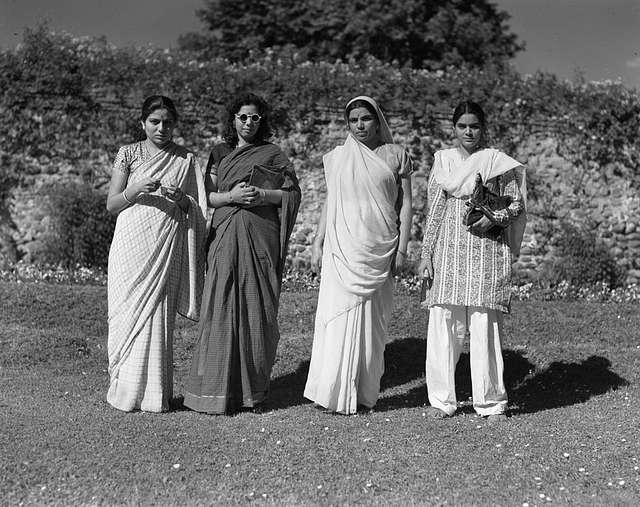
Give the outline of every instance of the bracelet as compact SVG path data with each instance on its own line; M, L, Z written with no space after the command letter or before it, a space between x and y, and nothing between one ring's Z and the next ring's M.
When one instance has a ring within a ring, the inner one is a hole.
M123 198L124 198L126 202L130 204L134 204L134 202L129 199L126 194L126 189L122 191Z
M407 256L407 252L405 251L398 250L397 253L400 254L401 254L406 257Z
M234 203L233 197L231 191L229 191L230 192L227 192L228 196L228 200L229 202L227 203L232 204Z

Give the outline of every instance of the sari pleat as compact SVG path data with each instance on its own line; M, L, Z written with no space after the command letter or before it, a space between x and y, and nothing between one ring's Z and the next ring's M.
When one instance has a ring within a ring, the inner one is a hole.
M250 208L225 206L214 211L208 258L208 263L197 342L185 394L185 406L197 411L221 414L234 411L242 407L253 407L265 399L269 389L270 376L280 335L277 320L281 282L289 237L294 224L300 200L300 190L295 176L286 157L275 145L265 143L236 149L221 161L218 171L218 184L220 191L227 191L241 181L247 181L254 164L266 164L285 172L281 208L269 205Z
M323 158L327 187L327 219L323 250L321 278L311 360L304 396L327 409L346 414L356 413L358 404L373 408L378 398L381 377L384 371L384 349L388 340L387 323L393 303L392 263L399 237L395 205L398 197L398 187L394 173L386 161L349 135L344 145L336 148Z

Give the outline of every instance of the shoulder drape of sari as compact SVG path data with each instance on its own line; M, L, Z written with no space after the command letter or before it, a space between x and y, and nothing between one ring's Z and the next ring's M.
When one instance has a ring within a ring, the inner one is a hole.
M248 145L234 150L222 159L217 169L218 189L222 192L228 191L241 182L248 182L253 168L257 164L269 166L271 170L284 172L285 178L281 188L283 192L281 205L277 210L280 223L280 259L277 271L280 279L284 271L289 239L294 226L301 199L300 187L295 173L288 159L276 145L268 143L253 145ZM211 239L223 232L225 223L229 217L244 208L232 205L217 208L214 213L211 226L213 235ZM260 208L272 208L271 206ZM254 211L259 212L258 207Z
M175 305L180 313L191 319L197 319L204 276L204 251L206 200L203 176L193 154L179 146L173 145L159 152L131 173L129 181L133 182L145 177L158 178L163 185L174 185L180 187L190 200L186 215L177 205L161 195L160 191L139 196L135 204L119 213L110 252L108 272L108 308L110 329L109 344L109 370L112 377L116 375L120 364L127 359L133 342L162 299L166 297L175 298Z
M480 174L484 183L511 170L515 172L519 190L523 198L525 209L506 229L506 237L514 259L518 257L527 219L526 212L527 193L526 184L526 169L521 163L498 150L489 148L480 150L463 159L458 148L452 148L436 152L434 159L434 165L430 177L448 193L457 198L465 198L471 194L475 185L476 174Z
M241 406L252 407L264 400L268 391L271 372L280 335L277 320L281 284L289 238L294 225L300 200L300 191L296 177L287 159L277 146L266 143L239 148L223 158L218 167L218 189L225 192L241 181L248 181L253 167L257 163L285 173L281 206L268 205L245 208L237 206L224 206L215 210L212 221L207 260L208 264L196 347L185 392L185 406L198 411L216 413L232 412Z
M396 204L398 189L395 175L385 161L368 148L349 135L344 145L336 148L323 157L327 189L327 220L323 252L322 274L326 287L337 287L331 298L323 298L327 308L318 308L323 320L327 321L357 305L376 291L390 276L391 264L397 245L398 237Z

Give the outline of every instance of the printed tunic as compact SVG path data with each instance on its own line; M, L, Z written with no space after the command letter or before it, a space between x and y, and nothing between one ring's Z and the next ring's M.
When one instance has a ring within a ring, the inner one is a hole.
M450 194L432 176L428 185L428 197L429 209L424 230L422 253L423 258L432 257L434 276L432 286L427 292L424 304L429 307L436 305L478 306L508 312L510 300L510 286L512 255L504 228L498 236L492 235L471 233L463 223L463 217L467 209L468 196L457 198ZM506 227L524 211L524 200L520 189L522 184L516 171L510 170L502 175L489 180L486 184L493 192L512 197L512 202L507 208L496 213L500 225ZM453 150L447 150L449 158Z

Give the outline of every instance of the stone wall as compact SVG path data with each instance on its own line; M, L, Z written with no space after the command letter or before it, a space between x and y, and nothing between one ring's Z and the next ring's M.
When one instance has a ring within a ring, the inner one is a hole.
M542 264L554 257L554 233L560 220L568 220L595 228L602 243L621 266L628 270L627 283L640 283L640 197L622 180L610 176L606 181L602 176L606 171L593 167L586 173L558 155L557 142L547 135L537 134L524 140L513 155L528 166L528 178L532 183L529 198L529 219L521 255L515 267L522 277L534 279L538 276ZM299 177L303 192L303 201L291 242L290 261L296 269L307 269L310 257L310 247L324 198L325 190L321 156L344 139L344 125L337 115L327 114L319 117L314 132L295 131L279 139L279 143L291 157ZM12 190L8 216L0 217L0 264L21 257L28 261L37 261L41 238L48 228L48 217L44 215L39 188L52 180L80 178L67 168L55 168L43 164L40 175L35 175L30 186ZM444 124L439 132L428 131L411 123L392 118L390 123L397 141L407 147L414 160L416 168L413 179L414 216L409 254L414 261L418 259L426 202L426 187L433 151L450 145L450 133ZM96 170L95 185L104 189L106 195L108 171L103 154ZM206 139L200 154L204 162L209 148L217 139Z

